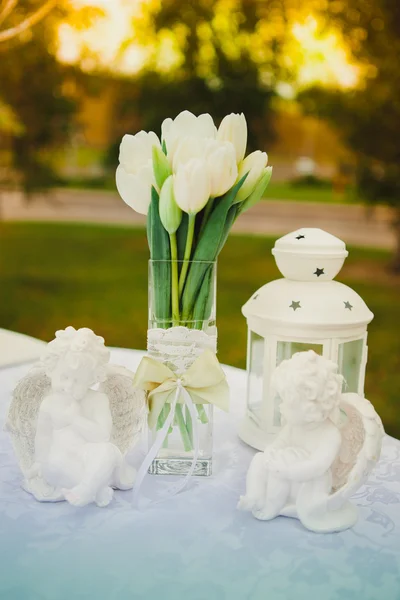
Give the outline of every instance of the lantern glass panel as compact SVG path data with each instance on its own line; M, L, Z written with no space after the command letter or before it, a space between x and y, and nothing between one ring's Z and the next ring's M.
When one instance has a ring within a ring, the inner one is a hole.
M345 380L343 386L343 392L354 392L358 394L361 367L363 358L364 340L362 339L355 340L339 344L338 359L339 369Z
M323 344L319 344L293 341L277 341L276 367L284 360L289 359L296 353L311 350L320 355L323 355ZM279 408L280 402L279 396L275 395L274 404L273 425L277 427L281 426L281 420Z
M250 350L248 370L248 388L247 392L248 404L248 408L252 415L258 423L260 422L263 397L263 377L264 355L264 338L252 331L250 331Z

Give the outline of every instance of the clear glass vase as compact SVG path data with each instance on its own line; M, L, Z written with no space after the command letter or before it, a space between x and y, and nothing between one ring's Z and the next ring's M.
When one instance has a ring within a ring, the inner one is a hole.
M162 362L178 375L185 372L206 348L216 352L217 345L216 312L216 262L184 261L151 261L149 263L149 314L147 347L148 355ZM197 425L199 445L194 475L212 475L212 458L213 406L209 404L195 404L197 419L193 424L188 408L183 404L177 403L172 425L161 449L148 471L153 474L186 475L192 465L194 453L193 440L193 427ZM169 413L171 406L166 404L161 413L156 426L149 431L149 448L153 445L157 432L163 425Z

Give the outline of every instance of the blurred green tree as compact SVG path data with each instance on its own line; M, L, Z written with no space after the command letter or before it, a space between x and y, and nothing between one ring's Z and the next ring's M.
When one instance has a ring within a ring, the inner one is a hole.
M0 85L2 100L11 107L19 124L19 128L7 136L7 146L11 153L11 167L18 176L18 180L27 197L36 191L45 189L54 183L55 177L47 150L67 140L72 117L75 109L74 102L65 95L63 88L66 77L66 67L60 64L56 57L56 37L59 20L65 16L61 2L56 9L40 22L36 24L33 30L25 29L0 44L1 61L0 74ZM9 30L13 30L32 13L32 4L25 0L18 3L18 9L9 15Z
M249 127L249 148L264 147L273 137L272 115L277 82L294 80L296 75L288 59L286 49L291 33L288 24L301 5L298 0L172 0L165 0L161 3L149 2L143 5L142 11L133 21L133 34L131 40L126 40L121 51L129 50L131 43L141 44L147 55L147 67L138 77L130 95L123 97L120 108L122 119L135 105L141 115L143 128L157 130L165 117L174 116L184 109L197 113L210 112L217 121L229 112L245 112Z
M43 3L31 7L31 12L27 14L21 14L19 10L18 0L4 0L0 7L0 25L4 25L10 15L14 17L13 11L17 9L19 20L15 21L10 27L3 27L0 31L0 43L15 38L24 32L30 29L44 18L52 9L56 4L57 0L47 0Z
M73 117L77 107L74 98L67 92L68 84L74 77L73 69L59 62L57 56L58 29L61 21L70 20L71 22L89 24L87 11L75 10L67 0L45 2L32 4L31 0L7 0L0 11L0 23L3 27L0 33L0 88L1 92L0 113L0 130L3 140L3 145L11 155L10 167L17 174L19 183L28 199L35 191L44 190L54 184L57 180L50 152L67 141L71 131ZM98 10L88 12L92 17L98 15Z
M329 118L338 128L344 140L357 155L357 183L361 196L372 204L383 203L392 208L394 229L396 234L397 244L392 266L395 271L400 272L400 74L399 66L400 48L400 3L390 0L329 0L325 19L341 28L353 54L365 73L365 77L354 91L331 91L319 88L310 89L300 94L300 100L307 111Z

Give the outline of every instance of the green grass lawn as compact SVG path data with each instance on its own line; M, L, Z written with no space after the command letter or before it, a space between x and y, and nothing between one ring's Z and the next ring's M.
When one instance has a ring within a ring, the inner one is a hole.
M144 231L117 227L56 224L0 223L0 326L47 340L51 340L56 330L71 324L77 327L88 326L104 337L109 345L145 349L147 321L147 270L148 250ZM381 415L388 433L400 438L400 412L398 407L400 390L399 282L385 274L389 254L382 251L353 249L339 278L356 289L363 297L376 316L369 329L369 361L365 391ZM239 367L245 367L246 327L240 308L255 290L268 281L280 276L270 252L274 240L268 238L232 236L221 254L218 270L218 302L219 356L221 361Z
M272 180L268 187L265 200L272 199L305 202L330 203L362 203L361 199L357 197L354 188L350 187L343 193L338 193L334 191L329 183L320 187L309 185L295 185L289 181L285 182L275 182Z
M323 203L360 203L363 201L357 195L355 189L350 187L343 193L334 192L329 182L320 186L306 185L295 185L289 181L285 182L275 182L272 180L268 187L265 199L268 200L273 199L287 201L312 202ZM61 185L74 189L98 189L116 192L115 180L114 176L106 178L102 177L89 179L85 178L78 178L66 180Z

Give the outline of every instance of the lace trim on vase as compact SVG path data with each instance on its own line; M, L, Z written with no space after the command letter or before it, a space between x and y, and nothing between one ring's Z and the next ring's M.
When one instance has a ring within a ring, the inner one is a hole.
M147 339L147 346L149 354L176 372L183 372L187 370L194 361L204 350L209 349L216 353L217 347L217 332L216 327L210 328L210 334L203 331L180 326L167 329L156 328L148 330Z

